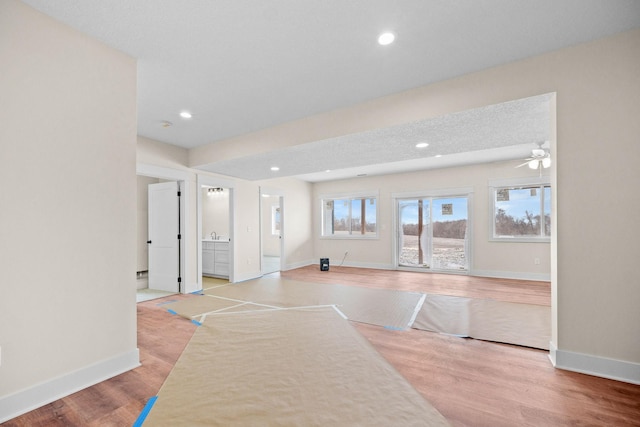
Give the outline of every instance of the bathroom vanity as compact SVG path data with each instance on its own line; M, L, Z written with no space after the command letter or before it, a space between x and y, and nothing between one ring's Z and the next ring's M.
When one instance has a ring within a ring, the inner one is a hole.
M202 274L206 276L228 278L229 276L229 240L211 240L207 239L202 241Z

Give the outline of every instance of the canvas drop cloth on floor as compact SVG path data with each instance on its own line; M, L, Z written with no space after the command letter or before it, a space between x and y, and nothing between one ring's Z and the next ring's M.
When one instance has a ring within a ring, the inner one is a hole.
M184 317L195 320L202 321L204 315L225 312L246 311L273 308L278 308L273 306L264 306L241 301L236 301L227 299L210 297L206 295L195 295L190 298L166 304L166 308Z
M241 425L270 426L444 426L449 425L442 415L430 404L332 307L272 310L225 314L207 318L198 329L159 392L158 397L143 426L228 426Z
M374 289L334 284L321 284L275 278L261 278L205 290L204 294L209 297L220 298L226 301L245 302L271 307L298 307L334 305L350 320L398 329L410 328L425 294L381 289ZM184 307L174 311L191 318L212 310L202 307L201 313L195 313L199 310L188 308L188 303L184 303ZM204 304L216 305L212 302L198 302Z
M551 312L549 306L515 303L484 299L480 299L428 294L425 299L412 327L418 329L438 332L485 340L519 345L548 350L549 348L551 325Z

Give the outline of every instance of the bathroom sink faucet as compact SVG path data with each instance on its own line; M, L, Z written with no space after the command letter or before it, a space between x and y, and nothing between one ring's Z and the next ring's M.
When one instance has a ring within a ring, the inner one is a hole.
M212 231L210 235L211 235L212 240L217 240L217 235L215 231Z

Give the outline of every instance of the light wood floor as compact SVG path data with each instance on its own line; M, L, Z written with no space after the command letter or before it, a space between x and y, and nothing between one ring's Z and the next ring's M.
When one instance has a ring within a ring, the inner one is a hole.
M448 336L419 330L397 331L364 324L352 323L401 374L455 426L640 426L640 386L554 369L545 351ZM194 324L169 314L157 300L138 304L138 342L143 366L50 404L3 424L7 426L130 426L137 418L148 398L155 395L195 330ZM316 265L281 273L281 277L323 283L335 283L484 298L548 305L550 301L549 283L499 280L458 276L331 267L330 272L320 272ZM177 295L167 299L178 299L195 297L190 295Z
M318 265L305 267L280 273L281 277L286 278L321 283L343 284L373 288L391 289L432 294L437 294L477 298L488 298L508 302L525 303L551 306L551 291L549 282L486 278L462 275L423 273L389 270L378 270L348 267L335 267L331 266L329 271L320 271Z

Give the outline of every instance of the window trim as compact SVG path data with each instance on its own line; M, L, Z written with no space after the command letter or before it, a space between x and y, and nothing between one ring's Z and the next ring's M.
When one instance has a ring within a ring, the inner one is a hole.
M552 237L544 235L544 227L541 226L540 235L536 236L500 236L496 235L495 225L496 207L495 201L497 191L503 189L516 189L526 187L549 187L552 192L552 188L549 176L541 176L543 177L496 180L489 182L489 200L490 214L489 219L490 223L489 230L489 242L496 242L531 243L550 243ZM540 198L540 206L541 218L544 214L544 190Z
M320 239L333 240L372 240L379 239L379 225L378 221L379 215L379 204L380 200L378 191L366 191L362 192L335 193L319 195L320 215ZM333 234L329 235L325 234L325 211L324 207L326 202L330 200L339 200L342 199L348 199L351 201L358 199L375 199L376 223L375 234L343 234L337 235Z

